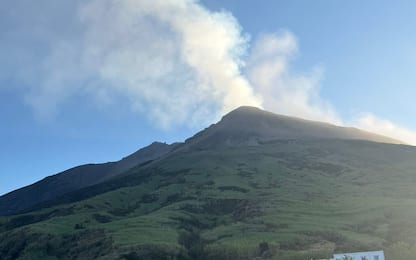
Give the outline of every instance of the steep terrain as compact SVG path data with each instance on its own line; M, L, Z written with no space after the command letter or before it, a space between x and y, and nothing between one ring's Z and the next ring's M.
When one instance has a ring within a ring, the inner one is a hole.
M155 142L150 145L135 152L119 161L99 164L89 164L76 167L46 178L33 184L14 191L0 197L0 215L6 215L15 214L29 209L40 203L45 202L62 195L70 192L96 184L118 175L137 165L158 159L169 152L176 145L169 145L162 143Z
M305 140L328 139L364 140L376 142L396 144L400 144L401 142L387 137L378 135L350 127L341 127L325 123L307 120L274 114L254 107L245 107L244 106L235 110L224 116L220 122L211 126L193 137L187 140L187 145L193 145L197 143L199 146L212 147L216 145L236 146L237 145L254 145L273 140Z
M280 116L253 108L243 107L224 116L222 120L175 147L158 160L148 160L102 182L55 197L35 206L36 210L22 214L0 218L0 254L3 259L47 258L70 259L76 258L133 259L251 259L304 259L328 257L334 252L384 249L389 253L399 245L408 249L416 240L416 176L416 148L400 144L394 140L355 129L338 127L327 124Z

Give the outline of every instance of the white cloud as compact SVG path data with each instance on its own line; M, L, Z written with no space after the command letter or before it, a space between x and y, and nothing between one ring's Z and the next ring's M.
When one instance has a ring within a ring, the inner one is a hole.
M265 109L283 114L338 124L342 124L341 120L330 104L330 103L320 97L319 89L319 85L322 73L322 68L314 68L308 73L299 74L292 71L290 64L293 58L297 55L298 49L296 38L289 31L284 31L279 33L261 35L254 44L249 62L248 71L249 78L256 90L263 98L263 105Z
M39 115L46 115L52 111L56 111L57 107L69 97L81 92L88 92L100 101L111 102L112 95L121 95L130 103L133 110L146 114L159 126L166 127L187 123L194 124L205 124L215 119L220 115L242 105L261 106L261 98L255 95L246 78L241 74L242 56L246 53L247 39L241 32L240 26L231 14L224 12L210 12L195 1L187 0L168 1L164 0L149 1L145 0L126 1L106 0L92 0L81 6L79 13L80 21L85 29L74 37L68 40L57 42L43 64L45 73L39 85L32 89L27 98Z
M375 116L369 113L366 113L354 119L348 123L338 115L336 109L327 101L322 98L320 94L320 83L323 70L320 68L314 68L308 73L295 73L291 68L291 63L298 53L298 46L297 41L294 35L287 31L283 31L279 33L264 34L259 37L252 48L247 70L248 77L253 85L255 92L259 94L263 99L263 107L267 110L282 114L331 123L338 125L351 125L364 130L393 138L402 141L407 144L416 145L416 132Z
M404 127L399 126L388 120L380 118L370 113L366 113L357 118L353 123L358 128L383 135L402 141L407 144L416 145L416 132Z
M252 48L247 70L248 77L254 88L255 92L259 94L263 99L263 107L267 110L282 114L341 125L348 124L337 113L336 109L327 101L322 98L320 94L320 83L323 70L320 68L314 68L308 73L295 73L291 68L291 63L298 53L298 46L297 41L294 35L287 31L283 31L279 33L263 34L257 39ZM350 121L352 126L378 134L387 136L411 145L416 145L416 132L401 126L397 125L392 122L375 116L370 113L366 113Z
M343 121L329 102L320 96L320 86L323 70L320 66L305 72L297 72L290 66L298 54L298 44L294 35L288 31L261 35L251 43L232 14L224 11L218 12L209 11L196 0L109 0L67 1L45 0L34 8L22 8L34 4L30 0L23 1L20 5L9 4L5 6L0 27L7 37L0 44L0 55L7 61L0 65L0 80L21 80L26 89L26 100L33 108L36 114L42 118L53 116L68 99L88 95L100 106L111 104L117 106L119 102L127 103L135 113L147 115L150 121L163 128L186 124L200 127L213 122L221 115L241 105L258 106L277 113L343 125ZM411 143L416 145L416 132L368 114L352 121L354 126ZM29 10L22 21L19 14L22 9Z

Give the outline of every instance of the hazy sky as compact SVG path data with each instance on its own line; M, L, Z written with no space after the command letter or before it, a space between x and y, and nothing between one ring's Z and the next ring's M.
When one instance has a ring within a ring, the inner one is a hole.
M181 141L219 119L225 113L241 105L253 105L278 113L362 128L416 144L416 108L414 101L416 94L416 48L415 19L416 1L351 1L307 0L275 1L208 0L199 2L190 0L85 0L81 1L57 0L16 0L0 3L0 194L7 192L73 166L89 162L103 162L116 160L156 140L168 142Z

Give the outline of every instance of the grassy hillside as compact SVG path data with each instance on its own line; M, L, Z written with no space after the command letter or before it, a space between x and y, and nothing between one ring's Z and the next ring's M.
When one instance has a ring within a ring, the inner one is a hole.
M100 258L115 259L244 259L309 259L313 257L329 257L333 252L383 249L392 252L401 246L407 250L416 240L416 149L408 146L374 143L365 141L316 139L312 140L287 140L260 142L252 145L212 147L208 149L197 147L179 150L160 161L139 166L112 180L70 194L50 202L47 207L25 214L0 218L0 254L3 259L45 259Z
M104 181L123 173L137 165L158 159L162 157L173 149L175 144L170 145L155 142L150 145L141 149L117 162L111 162L99 164L90 164L78 166L52 176L47 177L33 184L11 192L0 197L0 215L11 215L23 212L29 210L36 205L40 203L46 202L57 197Z

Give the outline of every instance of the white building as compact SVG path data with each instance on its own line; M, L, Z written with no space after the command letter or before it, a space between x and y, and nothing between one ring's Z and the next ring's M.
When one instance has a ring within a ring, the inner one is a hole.
M385 260L384 253L383 251L374 251L370 252L366 252L348 253L334 254L333 260Z

